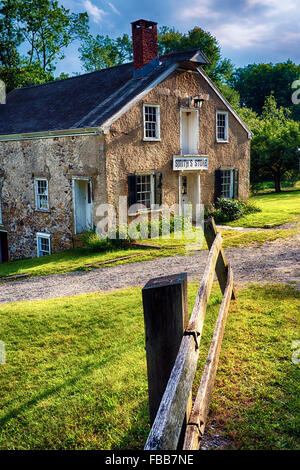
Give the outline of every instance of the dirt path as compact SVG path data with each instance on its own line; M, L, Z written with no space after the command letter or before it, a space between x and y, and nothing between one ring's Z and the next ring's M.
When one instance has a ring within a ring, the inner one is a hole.
M149 279L177 272L187 272L189 276L189 281L195 280L200 281L203 273L208 253L207 251L202 251L192 256L182 256L159 258L154 260L98 269L87 272L80 271L61 275L56 275L27 279L22 281L5 283L0 288L0 303L4 303L23 300L33 300L67 296L98 291L103 292L133 286L143 286ZM235 282L239 284L254 282L279 282L297 284L299 289L300 265L300 234L284 242L280 240L265 244L258 248L229 248L225 250L227 260L232 264Z

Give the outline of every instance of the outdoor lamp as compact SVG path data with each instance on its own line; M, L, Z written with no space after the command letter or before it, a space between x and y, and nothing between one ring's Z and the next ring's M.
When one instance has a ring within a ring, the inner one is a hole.
M190 107L192 103L195 108L199 109L201 108L204 101L203 97L202 99L198 94L197 96L191 97L190 98Z

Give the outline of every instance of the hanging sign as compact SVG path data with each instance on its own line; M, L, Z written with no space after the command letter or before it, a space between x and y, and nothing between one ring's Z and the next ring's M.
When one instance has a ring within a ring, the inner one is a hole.
M204 156L198 156L180 157L174 156L173 159L173 169L174 171L195 170L203 170L208 169L208 157Z

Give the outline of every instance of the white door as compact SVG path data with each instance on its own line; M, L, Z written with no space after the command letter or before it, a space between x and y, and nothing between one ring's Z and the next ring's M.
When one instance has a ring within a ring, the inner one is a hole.
M193 110L189 111L181 110L181 151L183 155L198 155L198 110Z
M86 179L74 179L73 182L74 213L75 219L75 234L81 233L85 231L91 230L92 226L92 211L91 188L91 184L90 180Z

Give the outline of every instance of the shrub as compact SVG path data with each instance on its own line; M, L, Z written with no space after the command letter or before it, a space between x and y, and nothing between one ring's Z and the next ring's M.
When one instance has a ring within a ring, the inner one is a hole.
M233 221L238 219L243 216L252 213L259 212L262 210L250 202L246 202L239 200L235 200L223 198L218 198L215 205L208 207L205 212L205 217L214 217L216 223L225 223Z
M128 236L126 234L126 238L120 238L120 234L121 230L117 228L116 233L116 238L111 238L108 236L102 238L97 234L95 230L88 231L81 234L81 239L83 243L86 250L93 252L102 252L109 251L120 248L126 248L129 244Z

